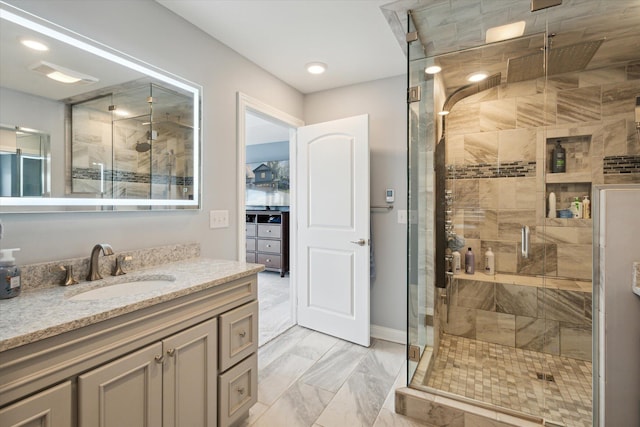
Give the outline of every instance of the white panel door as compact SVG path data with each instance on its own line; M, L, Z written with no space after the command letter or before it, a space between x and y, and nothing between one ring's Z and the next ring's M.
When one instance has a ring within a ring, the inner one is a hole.
M365 346L370 344L369 190L369 166L368 115L358 116L299 128L297 135L297 165L298 211L297 215L298 323L303 326Z

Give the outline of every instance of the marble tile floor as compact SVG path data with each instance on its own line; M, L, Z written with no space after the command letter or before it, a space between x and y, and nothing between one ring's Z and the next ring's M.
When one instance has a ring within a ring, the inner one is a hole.
M259 347L273 339L295 324L294 323L291 312L290 296L290 280L287 274L283 279L278 272L265 272L258 273L259 326Z
M359 427L384 427L390 426L407 427L428 426L428 424L394 413L395 389L406 385L405 345L374 339L371 346L367 348L298 326L294 326L258 349L258 402L251 408L249 416L239 426L274 427Z
M430 375L425 381L427 386L480 401L541 417L568 427L586 427L592 425L592 366L590 362L514 348L445 334L441 339L439 352ZM554 382L537 379L537 372L554 375Z

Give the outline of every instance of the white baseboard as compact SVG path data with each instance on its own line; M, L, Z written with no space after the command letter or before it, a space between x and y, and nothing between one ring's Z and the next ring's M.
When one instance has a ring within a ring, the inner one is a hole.
M370 325L370 337L401 344L406 344L407 335L406 331L394 329L389 328L376 325Z

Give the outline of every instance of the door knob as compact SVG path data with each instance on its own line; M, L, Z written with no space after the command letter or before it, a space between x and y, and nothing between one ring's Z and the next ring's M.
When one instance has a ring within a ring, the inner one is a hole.
M352 241L350 242L356 244L360 246L364 246L366 244L366 240L364 239L360 239L356 241Z

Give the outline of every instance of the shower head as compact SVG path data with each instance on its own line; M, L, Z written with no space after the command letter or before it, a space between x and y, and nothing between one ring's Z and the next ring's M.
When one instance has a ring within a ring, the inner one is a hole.
M151 147L151 145L148 141L144 141L142 142L137 142L135 148L137 152L142 153L149 151Z
M549 51L547 69L547 75L555 75L575 71L581 71L585 69L605 39L600 39L565 46L550 48ZM544 51L540 51L533 54L508 59L507 70L507 83L513 83L535 79L544 76L545 72L544 55Z

